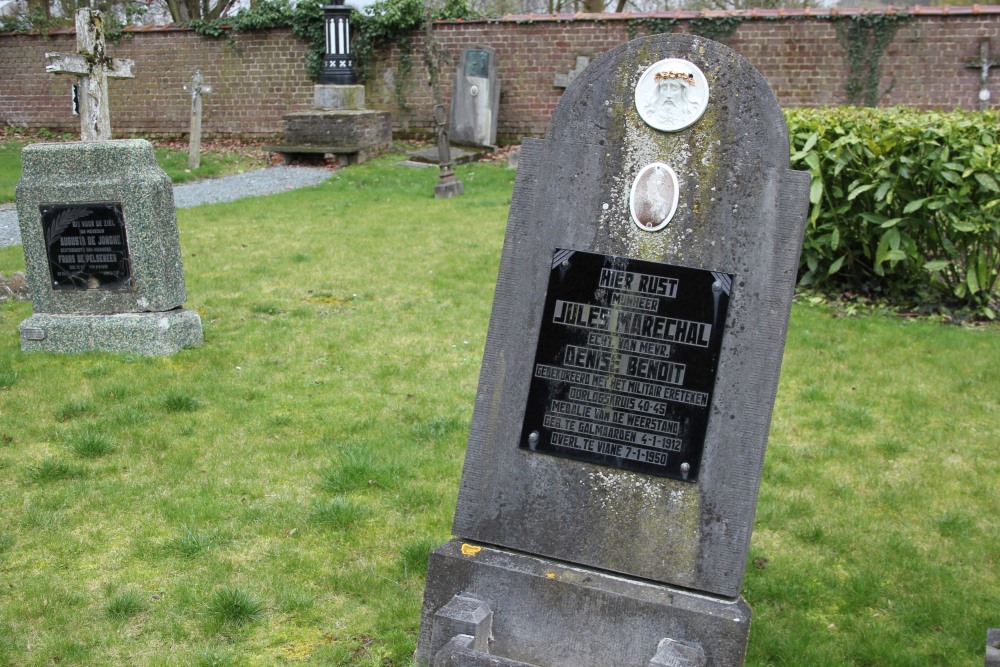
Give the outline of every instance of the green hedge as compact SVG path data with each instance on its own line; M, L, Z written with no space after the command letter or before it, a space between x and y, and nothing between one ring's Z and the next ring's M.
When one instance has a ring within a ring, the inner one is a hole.
M994 320L998 302L998 279L1000 275L1000 174L1000 116L995 112L923 112L910 109L839 108L786 110L790 134L793 168L811 172L810 212L800 269L800 284L828 291L849 291L885 299L905 308L955 309Z

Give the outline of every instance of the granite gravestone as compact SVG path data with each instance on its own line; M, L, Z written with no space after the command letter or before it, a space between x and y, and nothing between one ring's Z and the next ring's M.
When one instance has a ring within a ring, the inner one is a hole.
M453 82L451 106L448 132L450 141L458 145L479 146L493 148L496 141L497 124L499 108L500 83L497 77L495 50L485 46L471 46L463 51Z
M773 93L753 65L723 45L691 35L654 35L625 44L593 61L565 90L543 140L526 140L522 149L453 529L457 537L430 556L417 655L419 665L530 665L564 667L743 664L752 611L740 595L808 204L809 175L790 170L787 128Z
M19 325L23 351L82 352L95 350L153 355L168 354L203 341L199 315L181 307L186 299L171 180L156 163L152 145L143 140L110 140L106 85L93 86L87 113L81 114L83 141L63 144L31 144L22 151L22 176L16 188L16 203L34 314ZM77 31L98 28L86 39L93 51L79 56L57 58L91 72L80 76L87 80L107 66L99 14L83 9L77 15ZM49 72L64 73L49 65ZM56 54L46 54L51 62Z
M22 152L23 173L16 190L17 207L34 314L20 324L22 351L78 352L95 350L153 355L168 354L203 341L199 315L182 307L186 298L171 181L156 163L151 144L143 140L110 141L28 145Z

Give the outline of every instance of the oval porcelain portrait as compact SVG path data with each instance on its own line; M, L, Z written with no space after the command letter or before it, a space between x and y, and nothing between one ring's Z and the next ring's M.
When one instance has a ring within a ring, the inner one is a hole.
M672 168L666 164L658 162L647 165L641 170L633 182L630 193L629 206L632 220L639 228L649 232L657 231L665 227L674 215L678 206L679 194L678 180Z
M675 132L691 126L702 116L708 104L709 90L707 79L697 66L685 59L669 58L654 63L644 72L636 86L634 95L636 107L641 118L649 125L662 131Z

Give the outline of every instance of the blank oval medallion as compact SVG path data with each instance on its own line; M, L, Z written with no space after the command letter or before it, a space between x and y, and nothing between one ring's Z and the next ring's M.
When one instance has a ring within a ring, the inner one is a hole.
M658 162L645 166L636 177L631 188L629 205L633 222L642 230L652 232L660 230L666 226L676 212L679 196L678 180L672 168L666 164Z

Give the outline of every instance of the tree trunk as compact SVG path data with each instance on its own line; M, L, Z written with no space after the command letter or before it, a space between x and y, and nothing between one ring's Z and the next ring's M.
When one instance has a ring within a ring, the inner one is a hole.
M28 0L28 14L40 14L46 18L50 18L51 16L48 0Z
M192 19L183 0L166 0L172 19L175 25L182 25L187 23Z
M584 12L591 13L600 13L604 11L604 0L584 0Z

